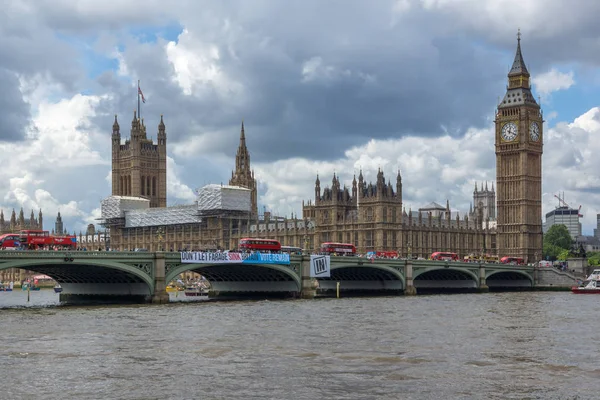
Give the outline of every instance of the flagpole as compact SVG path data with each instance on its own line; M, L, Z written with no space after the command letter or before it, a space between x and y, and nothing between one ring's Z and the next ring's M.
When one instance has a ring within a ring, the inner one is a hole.
M140 80L138 80L138 89L137 93L138 111L138 119L142 120L141 119L140 99Z

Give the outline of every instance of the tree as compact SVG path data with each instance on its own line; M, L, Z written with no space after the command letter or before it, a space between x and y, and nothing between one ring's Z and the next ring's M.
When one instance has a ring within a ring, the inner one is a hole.
M544 244L548 244L553 245L559 247L563 249L570 249L573 241L569 232L566 226L562 224L552 225L544 236Z

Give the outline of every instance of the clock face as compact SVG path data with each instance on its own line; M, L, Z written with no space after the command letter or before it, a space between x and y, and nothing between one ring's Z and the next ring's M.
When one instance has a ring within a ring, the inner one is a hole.
M517 136L518 132L518 128L516 124L512 122L510 122L505 124L502 128L501 133L502 139L508 142L513 141Z
M529 130L529 132L531 140L538 142L540 138L540 130L539 126L537 122L531 122Z

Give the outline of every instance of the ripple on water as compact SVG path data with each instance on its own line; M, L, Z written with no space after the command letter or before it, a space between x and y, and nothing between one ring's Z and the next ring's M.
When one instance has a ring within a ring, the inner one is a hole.
M590 308L590 300L559 293L491 293L478 295L425 296L323 300L180 303L158 306L112 306L19 308L22 304L7 305L14 308L0 311L0 330L3 340L0 350L4 381L13 383L3 387L2 398L59 398L67 400L89 398L164 399L168 398L253 399L317 398L354 399L551 399L590 398L589 393L600 393L600 370L589 344L595 342L600 323L591 318L585 325L573 323L573 310ZM0 295L0 308L8 306L1 300L11 299ZM34 300L44 303L43 293Z

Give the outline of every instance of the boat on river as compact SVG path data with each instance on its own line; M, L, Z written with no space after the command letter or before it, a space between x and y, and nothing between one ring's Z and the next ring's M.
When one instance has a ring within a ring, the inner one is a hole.
M60 284L56 284L54 287L54 292L57 293L61 293L63 290L62 286Z
M204 288L199 285L193 285L191 286L187 286L184 291L185 296L204 296L208 295L208 290Z
M573 286L571 289L573 293L582 294L600 294L600 269L595 269L581 284L577 286Z

